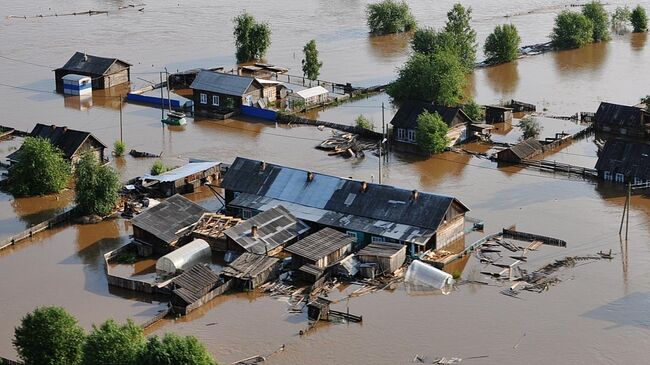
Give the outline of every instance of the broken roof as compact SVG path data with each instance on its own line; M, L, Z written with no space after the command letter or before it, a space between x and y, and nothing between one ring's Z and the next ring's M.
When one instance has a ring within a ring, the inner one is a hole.
M197 222L207 210L199 205L180 195L176 194L154 207L148 209L131 219L131 224L151 234L169 244L174 242L184 235L189 227Z
M410 100L403 103L389 124L399 128L414 129L417 127L417 117L425 111L432 113L438 113L442 119L448 126L453 127L455 118L458 117L465 122L473 122L463 111L460 107L449 107L438 105L434 105L430 103L419 101Z
M132 65L117 58L107 58L90 55L80 52L76 52L67 62L65 65L60 68L62 70L86 73L96 75L103 75L107 74L112 65L116 63L121 64L125 69Z
M623 174L627 178L634 178L641 179L645 181L650 180L650 144L619 140L608 140L598 158L595 168L600 171L609 171L614 174L619 173Z
M256 79L251 77L215 72L207 70L201 70L189 87L192 89L207 91L221 94L242 97Z
M220 162L191 162L185 165L158 175L147 174L141 177L144 180L152 180L162 182L172 182L186 177L191 175L205 171L211 168L220 164Z
M352 245L354 243L354 239L346 234L328 227L308 236L301 240L285 248L285 251L315 261L319 260L331 254L348 245Z
M244 250L259 254L264 254L280 246L283 246L297 238L308 231L309 227L290 213L287 209L282 206L276 206L270 208L239 224L224 231L224 234L241 246ZM253 226L257 227L257 233L253 237L252 230Z
M627 128L643 128L643 118L650 118L650 113L638 107L634 106L621 105L605 102L601 102L595 116L595 123Z
M246 252L241 255L235 260L223 269L222 273L224 276L236 278L244 280L251 280L278 263L279 259L272 257Z

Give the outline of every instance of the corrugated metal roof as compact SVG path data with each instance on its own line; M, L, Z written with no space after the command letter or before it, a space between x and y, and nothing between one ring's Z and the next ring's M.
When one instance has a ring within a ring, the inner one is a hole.
M400 251L405 250L406 246L398 244L391 243L385 242L387 243L372 243L368 245L358 252L356 256L363 256L386 257L392 257Z
M268 209L241 223L224 231L224 234L234 241L247 251L259 254L265 254L280 246L283 246L297 238L308 231L309 227L294 216L283 206L278 205ZM251 231L253 226L257 226L257 234L254 238Z
M620 173L624 175L627 179L639 178L645 181L650 179L650 145L645 143L640 143L621 140L608 140L601 152L595 167L598 171L609 171L613 174Z
M59 68L67 71L88 73L95 75L105 75L112 65L117 62L123 64L123 68L127 68L132 65L116 58L107 58L90 55L80 52L76 52L67 62L64 66Z
M223 73L206 70L201 70L190 86L191 89L202 90L227 95L236 96L240 97L244 95L255 79L251 77L242 76Z
M29 135L32 137L39 137L49 140L52 145L60 149L63 153L63 157L70 160L88 138L92 138L100 145L106 148L106 146L89 132L81 131L53 125L48 125L37 123ZM7 159L12 160L17 160L20 149L7 156Z
M626 128L643 128L643 117L650 118L650 114L642 109L634 106L621 105L605 102L601 102L595 116L595 123Z
M417 126L417 117L425 111L432 113L438 113L442 119L448 126L453 127L453 122L457 115L466 122L472 122L472 120L464 113L460 107L449 107L438 105L434 105L430 103L419 101L407 101L402 104L390 123L392 125L396 127L410 129L415 129Z
M202 172L220 164L220 162L216 162L191 162L185 165L175 169L171 170L159 175L155 175L147 174L141 177L144 180L152 180L162 182L172 182L200 172Z
M348 245L352 245L354 241L351 237L346 234L327 227L285 248L285 251L312 260L317 261L342 248Z
M310 88L302 90L301 90L294 93L304 99L307 99L312 97L321 95L326 94L330 93L329 92L328 90L321 86L317 86Z

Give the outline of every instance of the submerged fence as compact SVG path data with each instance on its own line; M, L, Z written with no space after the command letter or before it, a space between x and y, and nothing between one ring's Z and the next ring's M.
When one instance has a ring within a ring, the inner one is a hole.
M62 223L67 221L76 215L76 207L73 207L56 216L45 221L35 225L17 234L4 239L0 243L0 250L7 248L33 236L38 233L51 228Z

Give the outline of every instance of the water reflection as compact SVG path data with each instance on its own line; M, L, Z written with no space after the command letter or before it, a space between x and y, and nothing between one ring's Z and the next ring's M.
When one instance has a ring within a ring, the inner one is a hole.
M630 45L632 50L638 52L642 51L647 41L648 34L647 32L643 32L641 33L633 33L631 36L631 41Z
M372 54L380 58L392 58L397 56L401 56L408 51L409 46L412 34L410 33L401 33L397 34L381 35L379 36L369 35L368 38Z
M519 82L518 61L506 63L503 64L485 68L484 71L488 82L494 91L502 95L507 94L513 94L517 89Z
M552 55L555 61L556 69L560 72L571 73L587 71L592 72L599 71L606 61L608 54L608 42L601 42L599 43L593 43L579 49L552 52Z

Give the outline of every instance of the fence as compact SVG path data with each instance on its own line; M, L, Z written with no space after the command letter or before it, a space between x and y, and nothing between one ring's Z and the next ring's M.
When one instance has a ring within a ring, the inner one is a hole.
M150 294L161 293L167 293L167 291L154 284L154 285L148 282L112 275L109 269L109 261L124 252L129 250L136 249L135 243L131 242L119 248L104 254L105 271L108 284L117 287Z
M181 103L179 100L163 98L158 97L141 95L140 94L128 93L127 96L127 101L149 105L156 107L168 108L170 103L172 108L177 109L182 109Z
M266 120L275 121L277 117L277 113L275 111L266 109L258 108L250 106L242 105L240 109L242 114L248 116L262 119Z
M160 313L141 324L140 326L143 330L146 329L154 324L159 321L163 319L171 312L171 308L165 308L167 309L161 311Z
M566 247L567 245L566 241L550 237L543 236L535 234L528 233L511 230L503 228L503 237L526 241L540 241L545 244L555 246L562 247Z
M355 126L345 125L329 122L314 120L300 117L293 115L281 114L281 113L277 115L277 122L281 123L290 124L299 124L317 126L322 126L331 128L346 132L357 134L363 137L371 139L380 139L383 134Z
M76 215L75 206L54 217L45 221L35 225L24 231L0 241L0 250L4 249L8 247L16 244L25 239L29 238L38 233L51 228L63 222L67 221L71 218Z

